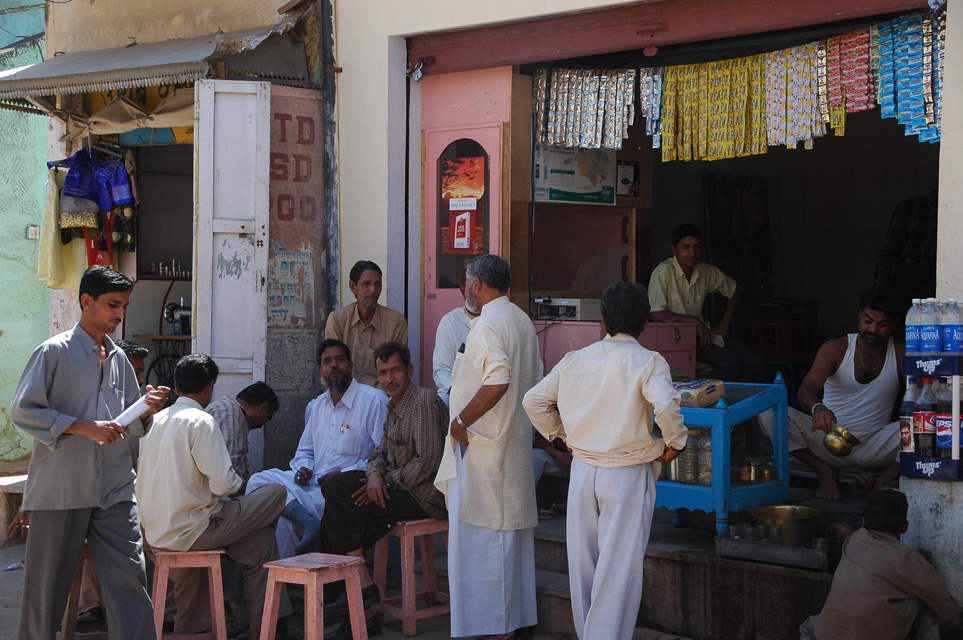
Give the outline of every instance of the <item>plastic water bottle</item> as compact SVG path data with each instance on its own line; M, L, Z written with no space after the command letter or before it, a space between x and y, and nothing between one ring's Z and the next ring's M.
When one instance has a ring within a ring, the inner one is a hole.
M698 481L698 454L696 440L699 435L701 435L701 430L690 429L686 447L678 457L679 463L679 481L686 484L696 484Z
M959 301L955 298L950 298L941 315L942 335L942 352L957 354L963 352L963 309L960 308Z
M937 307L935 298L929 298L925 301L922 311L920 326L920 351L923 353L936 353L942 351L942 338L940 313Z
M913 304L907 313L905 321L905 330L906 354L912 354L921 352L920 339L920 328L922 317L922 312L921 299L915 297L912 301Z

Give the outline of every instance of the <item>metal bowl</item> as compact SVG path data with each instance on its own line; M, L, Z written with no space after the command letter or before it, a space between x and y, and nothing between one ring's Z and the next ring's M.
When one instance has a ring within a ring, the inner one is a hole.
M833 422L831 429L824 437L823 443L825 448L831 453L839 457L845 457L851 453L853 446L860 444L859 439L854 436L844 428Z
M815 531L815 518L820 515L821 511L813 507L789 505L777 505L775 506L758 506L751 509L750 513L758 525L775 526L779 528L782 544L790 546L801 546L811 541Z

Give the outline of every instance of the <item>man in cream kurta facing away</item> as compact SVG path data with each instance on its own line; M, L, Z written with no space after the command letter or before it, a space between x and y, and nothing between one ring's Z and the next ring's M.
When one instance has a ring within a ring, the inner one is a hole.
M681 414L679 392L673 389L668 363L657 353L647 350L637 342L650 312L646 291L640 284L619 282L606 288L600 305L607 336L599 342L569 354L524 397L524 407L537 430L549 440L562 436L573 452L567 518L567 548L574 623L579 639L629 639L633 635L643 588L643 563L654 508L655 484L659 469L652 462L670 462L685 445L687 434ZM653 411L662 431L662 439L652 437Z
M456 354L451 393L451 425L435 484L446 496L450 520L449 543L449 583L451 587L451 637L479 636L496 639L509 638L517 629L537 623L535 601L534 531L537 521L531 450L531 425L521 406L523 396L543 375L534 327L527 315L507 299L511 271L506 261L498 256L481 255L467 263L467 301L482 312L474 321L463 352Z
M211 358L202 354L191 354L178 360L174 375L178 400L170 407L157 414L152 428L142 441L135 495L141 510L146 540L154 547L175 551L196 551L223 549L228 557L241 566L244 578L244 602L250 616L251 637L259 637L268 571L262 564L278 559L273 526L284 508L285 490L280 485L267 485L247 495L235 497L243 482L233 468L223 436L212 416L202 410L211 400L219 369ZM178 569L171 572L177 611L174 632L180 634L200 633L211 628L208 582L201 577L201 569ZM279 614L282 618L293 612L285 590Z

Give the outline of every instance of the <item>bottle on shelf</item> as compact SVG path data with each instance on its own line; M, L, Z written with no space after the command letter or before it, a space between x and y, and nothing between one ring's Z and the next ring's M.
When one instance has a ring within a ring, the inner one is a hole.
M934 457L949 459L952 457L952 421L954 410L952 398L952 386L946 383L945 377L937 400L936 433Z
M940 323L941 322L940 313L936 305L937 299L933 298L928 298L925 302L922 311L920 325L920 351L923 353L935 353L942 351L942 333Z
M959 301L955 298L950 298L947 304L943 309L941 314L942 336L942 351L947 353L956 354L963 352L963 309L960 308Z
M922 317L922 300L915 297L912 301L912 306L907 313L905 321L905 350L907 354L915 354L921 352L920 339L920 328Z
M711 484L712 473L711 450L711 431L708 429L704 429L696 440L698 480L698 484L707 486Z
M924 381L924 385L921 395L917 400L914 409L914 445L917 455L925 457L934 457L936 428L935 421L937 406L937 399L931 378L926 377Z
M907 376L907 388L901 404L900 415L901 452L906 453L915 453L914 420L914 414L916 401L916 397L914 393L916 389L916 379L912 376ZM908 442L904 444L902 436L905 429L909 430L910 437Z
M679 464L678 468L679 472L679 481L686 484L696 484L698 480L698 456L696 440L702 430L690 429L685 449L678 455Z

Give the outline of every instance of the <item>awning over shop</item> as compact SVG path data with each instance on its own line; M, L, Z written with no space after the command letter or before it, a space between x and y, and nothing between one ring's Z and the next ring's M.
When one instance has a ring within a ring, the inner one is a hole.
M276 25L199 37L141 44L137 43L120 48L60 54L40 63L14 70L0 77L0 100L7 101L57 95L190 82L213 75L212 61L254 49L270 36L284 33L296 23L291 20Z

